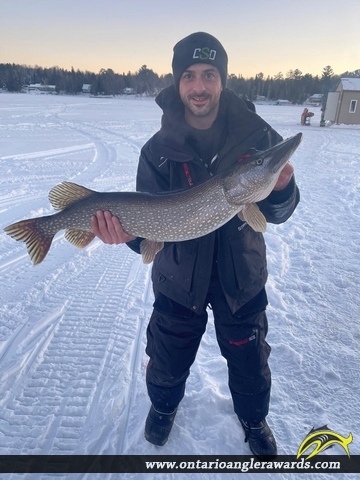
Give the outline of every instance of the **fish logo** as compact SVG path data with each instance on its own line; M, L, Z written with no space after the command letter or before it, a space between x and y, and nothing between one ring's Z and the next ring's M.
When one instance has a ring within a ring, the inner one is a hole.
M300 446L297 453L297 458L301 457L310 447L315 446L314 450L304 459L308 459L331 447L336 443L342 446L350 459L350 454L348 446L352 441L353 439L352 433L350 432L349 436L346 438L333 431L329 430L327 425L325 425L316 429L312 428L308 435L303 441Z

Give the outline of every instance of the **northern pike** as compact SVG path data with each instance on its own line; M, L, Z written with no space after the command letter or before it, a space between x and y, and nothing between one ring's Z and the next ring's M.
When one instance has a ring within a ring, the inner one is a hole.
M172 193L154 194L139 192L99 192L68 182L64 182L54 187L49 193L49 199L52 206L59 213L20 221L6 227L4 231L14 239L26 243L28 252L34 265L41 263L47 255L54 237L58 231L65 229L65 239L79 248L85 248L94 238L91 226L91 218L98 210L109 211L118 218L125 232L141 238L140 250L144 263L151 263L157 252L163 248L165 242L185 241L203 236L219 228L236 215L255 230L262 232L266 230L266 220L256 204L267 197L273 189L283 168L300 143L303 134L299 133L264 151L257 152L249 158L241 159L233 165L198 186Z

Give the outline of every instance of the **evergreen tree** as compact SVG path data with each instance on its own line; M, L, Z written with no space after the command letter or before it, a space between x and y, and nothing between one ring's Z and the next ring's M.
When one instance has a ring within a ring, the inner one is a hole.
M9 92L20 92L23 85L22 78L22 74L20 66L13 64L12 65L8 70L7 78L6 78L5 82L5 86Z
M322 73L321 81L322 85L321 92L327 96L328 92L331 91L332 85L332 79L334 75L334 73L332 67L328 65L329 66L324 67Z
M135 81L137 93L141 94L145 93L149 95L153 95L156 91L156 87L158 82L158 75L153 72L153 70L147 68L147 65L143 65L135 75Z

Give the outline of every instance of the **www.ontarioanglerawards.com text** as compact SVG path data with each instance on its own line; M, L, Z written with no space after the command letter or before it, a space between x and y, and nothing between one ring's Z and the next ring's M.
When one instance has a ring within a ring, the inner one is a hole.
M298 472L304 470L329 471L338 471L342 468L340 461L324 461L324 460L313 462L307 461L303 458L296 461L289 461L269 460L259 461L252 457L247 461L225 461L218 458L213 461L204 461L200 459L196 460L162 461L145 461L147 471L167 472L179 470L193 472L202 472L205 470L228 471L248 472L253 470L267 472L267 471L286 472Z

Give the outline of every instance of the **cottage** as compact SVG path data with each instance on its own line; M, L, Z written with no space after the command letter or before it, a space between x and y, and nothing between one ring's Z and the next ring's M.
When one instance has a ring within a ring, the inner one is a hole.
M83 84L82 88L82 92L88 94L92 93L91 92L91 89L92 85L90 84Z
M318 106L322 103L323 94L314 94L308 98L306 102L307 105Z
M291 102L289 100L283 99L279 99L276 101L276 105L289 106L291 105Z
M335 92L329 92L325 112L324 119L337 124L345 124L349 125L354 124L360 124L360 78L342 78Z
M46 85L37 83L35 84L31 84L24 87L22 88L26 91L30 93L30 92L45 93L56 93L56 86L54 85Z

